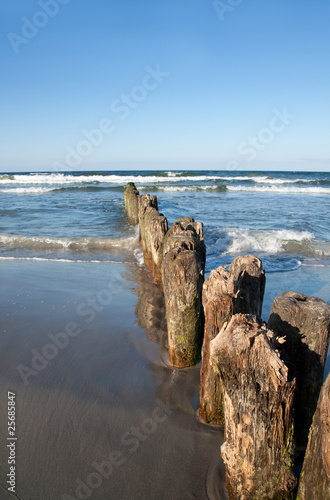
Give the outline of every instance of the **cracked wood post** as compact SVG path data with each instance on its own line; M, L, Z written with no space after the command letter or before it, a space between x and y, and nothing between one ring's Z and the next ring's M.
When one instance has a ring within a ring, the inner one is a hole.
M168 230L168 225L167 220L163 215L158 212L158 208L157 197L146 194L139 197L139 229L140 241L142 246L145 264L149 267L153 274L156 283L162 283L162 271L163 249L165 237Z
M281 358L276 338L273 332L260 325L255 316L236 314L210 343L211 358L215 369L219 371L224 396L225 430L224 443L221 448L221 453L226 469L226 482L230 500L275 499L290 499L296 484L296 479L292 471L293 463L293 403L296 381L292 379L287 366Z
M222 390L219 373L213 366L210 357L210 343L217 335L225 323L230 321L231 317L237 313L253 314L260 318L261 314L265 284L265 276L261 260L254 256L249 255L242 257L237 257L232 263L228 272L225 267L220 267L216 270L211 271L210 277L205 282L203 288L203 301L205 320L205 328L202 355L200 390L199 415L205 422L220 425L224 425L224 414Z
M131 225L136 226L139 222L138 207L138 203L139 193L134 183L129 181L126 188L124 193L125 205L125 209L127 213L128 219Z
M297 500L326 499L330 499L330 373L329 373L320 393L317 407L310 431L302 472L300 478Z
M314 297L309 297L296 292L286 292L274 299L270 313L268 325L278 336L286 336L285 350L292 365L297 381L297 388L295 420L297 463L302 462L307 443L309 430L316 407L323 380L324 368L328 349L330 328L330 305L322 300Z
M202 302L202 290L204 278L205 258L205 247L203 235L203 225L199 222L195 222L193 218L181 218L172 225L165 238L163 264L163 284L165 300L168 333L169 355L169 363L177 368L182 368L194 365L198 360L202 343L204 326Z

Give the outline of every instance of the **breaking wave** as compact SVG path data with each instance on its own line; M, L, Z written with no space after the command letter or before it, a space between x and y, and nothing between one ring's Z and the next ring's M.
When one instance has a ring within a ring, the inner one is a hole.
M258 231L234 228L224 230L218 239L214 239L210 247L211 254L221 253L224 255L233 255L252 252L275 255L284 253L289 254L298 254L304 256L326 256L330 255L330 242L315 239L314 234L308 231L281 230L265 231Z
M97 238L93 237L75 238L56 238L32 236L13 235L13 234L0 233L0 246L13 249L13 248L26 249L38 251L71 251L109 251L118 248L120 249L135 250L138 243L138 238L137 234L131 237L125 238Z

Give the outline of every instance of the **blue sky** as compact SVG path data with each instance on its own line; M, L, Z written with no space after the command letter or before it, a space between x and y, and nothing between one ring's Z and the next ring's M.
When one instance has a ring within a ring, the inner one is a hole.
M190 168L258 170L330 170L329 133L330 98L330 29L330 3L326 0L316 2L279 0L109 0L80 1L74 0L1 0L0 34L2 69L0 88L1 118L0 171L99 169L175 169Z

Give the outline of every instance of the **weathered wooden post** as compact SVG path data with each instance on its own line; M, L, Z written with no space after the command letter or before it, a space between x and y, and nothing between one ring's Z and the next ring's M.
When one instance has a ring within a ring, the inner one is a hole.
M219 371L215 369L210 356L210 343L218 334L225 323L230 321L231 317L237 313L252 314L260 318L262 307L265 284L265 276L261 260L254 256L249 255L242 257L237 257L232 263L228 272L225 267L220 267L216 270L211 271L210 277L205 282L203 288L203 302L205 318L205 328L202 355L199 412L199 416L208 423L224 425L224 414L222 390Z
M138 207L138 203L139 193L134 183L129 182L124 192L125 206L129 222L134 226L138 224L139 222Z
M168 225L167 220L163 215L158 212L158 206L157 197L146 194L139 197L139 229L140 241L142 246L145 264L149 267L153 274L155 280L158 284L162 282L162 271L163 249L165 236L168 230Z
M306 296L296 292L286 292L274 299L270 313L268 327L274 331L277 336L286 336L285 350L294 369L293 373L297 379L297 391L295 407L295 429L296 451L302 455L297 458L297 463L302 460L307 443L308 435L317 403L323 380L324 368L328 349L330 328L330 305L320 299Z
M195 222L193 218L181 218L172 225L165 238L163 264L163 284L166 308L169 351L169 361L174 367L182 368L194 365L200 356L204 327L202 301L202 290L204 278L205 258L205 247L203 235L203 227L201 223Z
M316 411L313 420L309 435L308 444L304 460L302 472L300 478L297 500L326 499L330 499L330 373L329 373L320 393Z
M277 499L290 499L296 484L296 479L292 471L293 463L293 402L295 390L295 379L291 379L288 368L280 356L275 335L264 326L261 326L254 316L236 314L231 320L210 343L211 359L215 369L218 370L223 390L225 422L225 441L221 448L221 453L226 469L226 481L230 500Z

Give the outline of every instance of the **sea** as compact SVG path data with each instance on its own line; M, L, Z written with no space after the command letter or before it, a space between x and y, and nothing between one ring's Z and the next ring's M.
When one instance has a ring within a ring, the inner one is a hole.
M220 265L227 265L235 256L251 253L262 259L266 272L289 272L303 266L325 267L330 265L330 235L329 231L330 193L330 173L306 172L277 172L203 171L88 171L58 173L46 172L0 174L0 259L42 259L47 260L99 262L135 259L142 264L138 238L138 230L128 224L125 214L123 193L127 182L134 182L141 194L148 193L157 195L160 212L166 216L170 226L179 216L191 216L203 223L207 253L206 273Z

